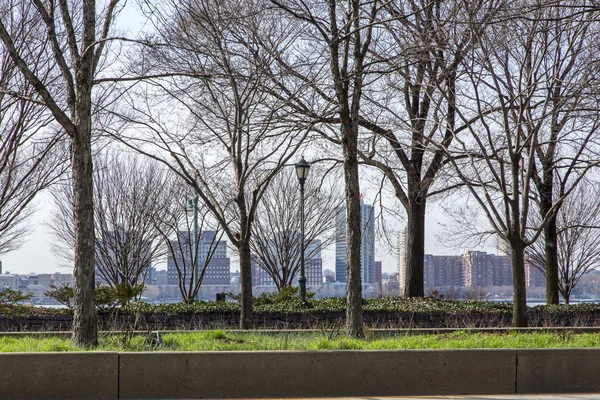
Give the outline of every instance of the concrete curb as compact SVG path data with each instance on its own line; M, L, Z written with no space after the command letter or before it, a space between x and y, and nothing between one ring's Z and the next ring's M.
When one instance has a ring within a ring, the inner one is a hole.
M8 353L0 354L0 399L46 399L51 400L74 399L118 399L118 364L119 354L115 352L76 352L52 353Z
M0 399L139 399L228 398L377 396L450 395L477 394L585 393L600 392L600 381L596 378L600 365L600 349L546 349L540 350L492 349L467 350L330 351L180 352L111 353L107 352L41 353L0 353Z
M123 399L145 398L150 399L173 398L213 398L284 397L379 396L429 394L486 393L514 393L516 352L512 351L494 350L465 350L433 351L335 351L301 352L296 351L169 353L122 353L120 360L120 394Z

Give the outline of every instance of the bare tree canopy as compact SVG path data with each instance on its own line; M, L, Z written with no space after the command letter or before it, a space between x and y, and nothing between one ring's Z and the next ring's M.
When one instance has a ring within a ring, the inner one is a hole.
M300 236L301 228L299 183L292 167L287 167L274 178L260 202L254 223L251 244L254 259L272 278L278 290L291 286L300 269ZM338 190L334 177L330 177L319 185L319 171L312 171L305 185L305 254L305 258L309 259L318 254L334 241L334 225L335 217L344 200L342 193Z
M187 184L178 179L172 179L170 186L170 203L158 217L157 225L160 229L160 233L167 247L167 254L177 274L177 284L184 303L190 304L196 301L201 286L212 259L218 249L226 251L226 242L221 240L224 233L214 221L208 208L202 203L198 199ZM196 267L198 272L196 276Z
M511 247L514 292L513 307L513 325L526 326L526 304L524 258L524 250L536 240L566 197L597 162L585 152L594 150L585 146L572 152L565 150L561 154L564 160L575 155L581 156L567 162L561 179L562 189L552 205L541 218L540 225L531 230L527 223L534 206L533 200L537 197L535 182L537 168L536 159L550 142L566 139L567 147L578 144L581 137L589 137L589 131L567 128L568 135L549 139L550 131L544 130L551 124L546 116L551 114L552 97L556 90L547 91L545 80L554 81L561 78L554 75L556 64L548 57L538 55L553 48L543 41L546 28L536 26L538 20L513 19L503 24L494 25L480 36L478 50L464 60L470 65L469 74L473 95L469 100L465 93L463 101L472 108L463 107L459 115L465 122L473 120L468 113L484 116L481 120L468 125L469 135L456 139L451 160L456 172L467 185L472 197L481 207L493 232ZM564 101L571 102L571 98L564 97ZM563 118L555 112L554 117ZM573 122L570 115L567 120Z
M63 146L59 145L62 140L62 133L51 125L52 119L43 106L34 101L37 96L34 89L21 75L6 50L2 47L0 51L0 255L19 248L28 230L24 224L30 216L34 208L33 203L35 196L59 178L66 167L67 156ZM19 36L33 33L23 31L17 33L22 25L19 20L14 20L8 28ZM23 49L32 57L43 57L38 47L31 49Z
M95 226L96 238L95 251L96 269L100 279L113 287L121 285L134 286L143 282L154 260L166 254L161 232L168 221L164 221L164 216L171 205L170 180L169 174L156 163L143 160L139 157L114 155L114 148L111 155L98 155L95 163L94 182ZM72 186L67 183L58 186L53 192L56 209L52 216L52 223L48 225L57 239L53 251L67 261L72 261L73 256L75 233L73 229L73 193Z
M322 134L328 140L341 147L347 215L347 264L347 293L346 332L353 337L360 337L364 335L362 324L362 294L360 250L361 235L358 158L359 124L363 94L368 78L368 74L373 65L368 58L377 37L376 21L386 1L358 1L341 2L330 0L323 3L310 2L269 0L282 11L280 18L294 29L293 42L283 46L267 41L260 44L274 56L282 76L272 71L271 77L278 88L283 88L282 94L298 123L309 122L314 131Z
M599 69L597 65L599 47L597 41L600 26L597 22L598 12L586 12L585 6L573 3L572 7L561 7L542 9L531 14L535 19L524 24L532 33L527 37L530 43L528 50L530 62L534 67L530 75L530 108L527 113L526 131L538 131L533 137L536 156L533 172L533 180L539 196L539 208L541 220L554 207L554 211L544 227L546 286L546 300L548 304L558 304L559 264L557 229L557 212L562 204L561 199L574 183L590 170L588 166L597 164L599 144L597 132L600 123L598 101L600 90Z
M374 61L380 65L370 79L374 82L365 89L365 103L361 110L361 125L374 134L371 140L365 140L361 149L361 162L380 171L406 212L408 230L406 264L403 286L406 297L424 297L423 279L425 234L425 217L428 198L460 186L454 175L444 170L446 150L452 143L454 135L466 129L455 114L465 69L463 58L476 47L478 34L485 30L498 14L503 1L479 1L466 2L394 1L386 3L380 17L383 31L374 49Z
M306 136L306 127L289 127L276 118L284 104L272 93L263 71L272 61L272 57L262 53L254 41L256 36L270 30L274 20L264 17L261 6L252 2L219 2L200 0L197 1L144 2L144 9L158 29L156 35L148 40L158 43L151 51L143 52L135 64L145 71L178 75L168 79L155 79L128 92L130 111L120 114L125 123L138 128L134 135L114 133L127 145L167 165L196 192L200 200L208 209L239 253L241 278L241 328L249 328L252 320L252 292L250 238L258 204L271 179L290 161Z
M600 267L600 203L591 199L597 199L600 194L599 185L586 182L582 182L576 190L568 197L564 201L557 214L556 222L557 232L558 288L564 300L568 304L573 290L584 275ZM545 266L546 248L544 240L538 240L527 251L529 261L538 268L542 273L547 274Z
M97 345L97 320L94 304L94 237L91 139L92 135L92 95L94 79L103 56L115 15L118 11L119 0L105 1L98 5L94 0L46 2L35 0L28 2L17 0L9 0L0 4L0 38L6 51L22 75L35 90L39 103L45 106L70 139L72 177L74 192L74 215L75 237L73 343L86 347ZM37 44L44 53L44 57L32 56L26 52ZM24 24L17 29L10 27L13 20L22 20ZM30 30L35 33L40 25L46 35L29 34ZM55 74L52 79L47 79L49 69Z

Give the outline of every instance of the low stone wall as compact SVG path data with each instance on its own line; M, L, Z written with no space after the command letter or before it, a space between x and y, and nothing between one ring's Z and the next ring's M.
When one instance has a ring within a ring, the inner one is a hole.
M600 381L596 378L600 363L600 349L564 349L524 350L505 349L501 350L418 350L406 351L232 352L74 353L18 353L0 354L0 399L160 399L207 398L231 398L373 396L489 394L516 394L583 393L600 392Z
M0 399L9 399L13 400L26 399L66 399L118 399L119 354L115 352L74 352L72 353L8 353L0 354Z
M511 327L513 317L509 314L461 314L398 312L373 312L367 311L362 314L365 325L371 328L450 328ZM239 327L239 313L226 313L216 312L200 314L182 314L164 315L160 314L140 315L99 314L99 329L106 330L136 329L141 330L172 330L217 328L226 329ZM254 313L254 328L265 329L290 329L331 328L344 325L345 312L318 312L302 314L270 313ZM0 331L67 331L71 329L72 315L52 315L48 316L23 317L19 316L0 316ZM537 312L528 314L528 327L571 327L600 326L600 313L592 312L564 313Z
M505 394L514 393L515 371L515 351L492 350L466 350L462 351L331 351L309 352L226 352L184 353L132 353L122 354L120 360L120 394L123 399L145 398L150 399L181 398L318 397L353 396L432 395L470 393L490 393Z

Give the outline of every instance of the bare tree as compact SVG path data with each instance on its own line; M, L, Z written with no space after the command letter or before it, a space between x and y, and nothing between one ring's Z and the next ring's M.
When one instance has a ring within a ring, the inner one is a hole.
M600 194L598 186L583 181L576 190L564 200L557 214L556 223L557 241L558 285L560 293L568 305L571 293L584 275L600 267L600 203L590 199L597 199ZM529 261L541 270L546 275L548 269L544 268L547 255L545 240L537 240L528 250Z
M88 347L97 344L96 313L94 307L94 229L91 138L92 134L92 92L95 76L107 42L119 0L109 0L98 15L96 1L92 0L70 3L65 0L44 3L40 0L26 2L16 1L3 2L0 8L0 38L7 52L23 76L37 93L37 101L46 107L70 139L72 177L74 192L74 214L75 236L73 340L76 345ZM46 56L42 59L30 56L23 50L36 41L35 35L19 35L10 29L10 21L22 18L26 21L25 33L31 28L33 32L40 21L46 32L46 41L36 44L43 46ZM59 79L45 80L48 69L55 66L59 72Z
M224 233L217 225L215 228L209 209L198 201L198 197L190 198L190 186L175 179L171 182L170 191L170 203L157 218L157 225L167 246L167 253L177 273L178 285L183 303L192 304L196 300L207 269L218 248L226 248L226 243L221 240ZM196 266L198 273L196 277Z
M261 4L238 2L217 2L205 0L191 0L184 2L145 2L145 10L158 28L156 36L149 40L161 44L142 54L136 64L146 72L151 71L164 75L173 74L171 79L155 79L144 86L138 85L138 92L130 91L130 111L120 115L127 124L137 125L142 136L128 137L115 133L128 146L167 165L196 192L200 200L209 210L239 254L241 278L241 310L240 327L246 329L252 325L252 291L250 239L259 201L273 178L291 159L306 137L306 129L276 123L282 104L265 87L266 80L262 71L263 65L272 62L268 54L263 54L253 40L257 31L270 31L272 20L263 17ZM181 115L177 122L172 119L174 109Z
M380 171L391 187L394 195L402 205L406 213L408 230L405 279L403 295L409 297L424 297L424 269L425 215L428 198L438 195L461 185L452 175L444 172L446 150L452 143L455 134L465 130L466 126L457 122L456 110L465 67L462 60L476 46L479 33L484 31L497 14L504 1L434 2L424 0L415 2L395 1L387 2L381 17L384 31L374 50L374 62L380 64L372 83L365 93L365 104L361 112L361 125L376 135L370 140L365 140L360 152L361 162Z
M538 34L544 30L538 26L540 18L525 19L513 18L502 24L494 25L480 36L478 50L464 60L468 63L473 96L470 102L464 99L465 104L472 104L472 113L483 117L480 122L467 124L470 136L454 139L456 146L450 159L457 173L466 184L472 197L481 207L489 223L489 229L479 224L480 233L495 233L510 247L513 273L513 326L527 326L524 254L525 248L535 242L564 199L594 164L587 163L574 170L573 176L565 181L564 190L541 219L540 226L530 228L527 223L536 193L534 184L538 147L543 142L540 130L537 125L542 119L535 113L549 101L546 94L540 95L535 89L541 82L538 77L548 70L545 57L537 57L537 51L543 51L544 45L538 46ZM464 122L472 121L465 107L457 113Z
M126 285L133 287L143 282L152 262L166 253L161 232L163 228L162 216L171 204L169 188L169 175L155 162L149 162L136 157L114 156L100 156L96 161L94 177L95 230L96 234L95 253L96 268L101 280L113 287ZM73 229L73 192L71 184L62 184L54 192L54 197L56 209L52 216L52 223L47 223L57 240L54 246L54 252L68 261L72 261L75 238L75 233Z
M598 12L582 12L587 9L581 4L574 7L559 7L545 8L535 12L536 21L529 23L530 29L536 33L532 36L531 63L540 65L536 73L532 74L531 89L537 101L528 111L527 130L537 130L538 134L534 136L536 156L533 178L539 197L539 210L542 218L554 207L555 211L561 208L560 200L573 181L585 170L586 165L596 163L598 143L596 132L600 123L598 118L599 70L597 66L599 48L596 39L599 32L597 22ZM557 222L558 214L554 212L544 227L546 291L547 304L558 304L558 294L562 279L559 275L559 244Z
M63 147L58 145L62 139L62 133L51 126L51 117L42 106L34 101L35 92L31 85L23 79L12 60L4 48L0 48L0 255L19 248L28 230L25 224L34 209L33 202L36 195L57 180L65 169L67 158ZM14 33L21 31L21 36L27 33L19 19L11 21L9 28ZM33 57L43 57L35 47L27 54Z
M280 46L266 40L260 44L270 49L284 78L279 73L272 73L273 79L283 91L283 95L293 113L309 121L314 131L320 132L329 140L341 147L342 151L347 217L347 263L347 291L346 332L353 337L363 337L361 266L360 256L361 226L359 189L358 156L359 124L363 91L370 67L368 57L376 36L375 30L377 17L386 1L365 1L355 0L344 2L329 0L323 4L298 0L290 1L270 0L287 14L290 25L295 27L294 45ZM330 124L336 124L337 132L333 131ZM302 48L302 53L298 54L297 48Z
M300 233L301 229L300 224L300 195L298 182L292 168L289 167L274 178L262 199L254 222L251 248L255 259L261 268L265 270L273 280L278 290L291 286L300 269ZM318 183L318 177L313 170L305 185L305 247L305 258L310 259L332 243L334 239L333 222L339 209L343 204L343 197L336 188L335 179L330 177L328 183Z

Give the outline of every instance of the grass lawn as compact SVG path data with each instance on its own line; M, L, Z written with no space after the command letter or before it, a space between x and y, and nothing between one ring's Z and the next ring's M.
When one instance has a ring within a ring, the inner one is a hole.
M579 348L600 347L600 334L564 332L560 333L478 333L458 332L430 335L400 335L384 338L357 340L342 336L330 338L325 334L303 333L256 333L258 334L224 332L220 330L213 330L190 333L167 333L162 336L162 343L159 347L147 344L143 335L132 337L125 341L121 335L110 335L102 336L97 351L234 351L257 350L375 350L398 349L448 349L489 348ZM83 350L72 345L69 339L53 337L33 336L0 337L0 352L38 352L61 351L79 351Z

